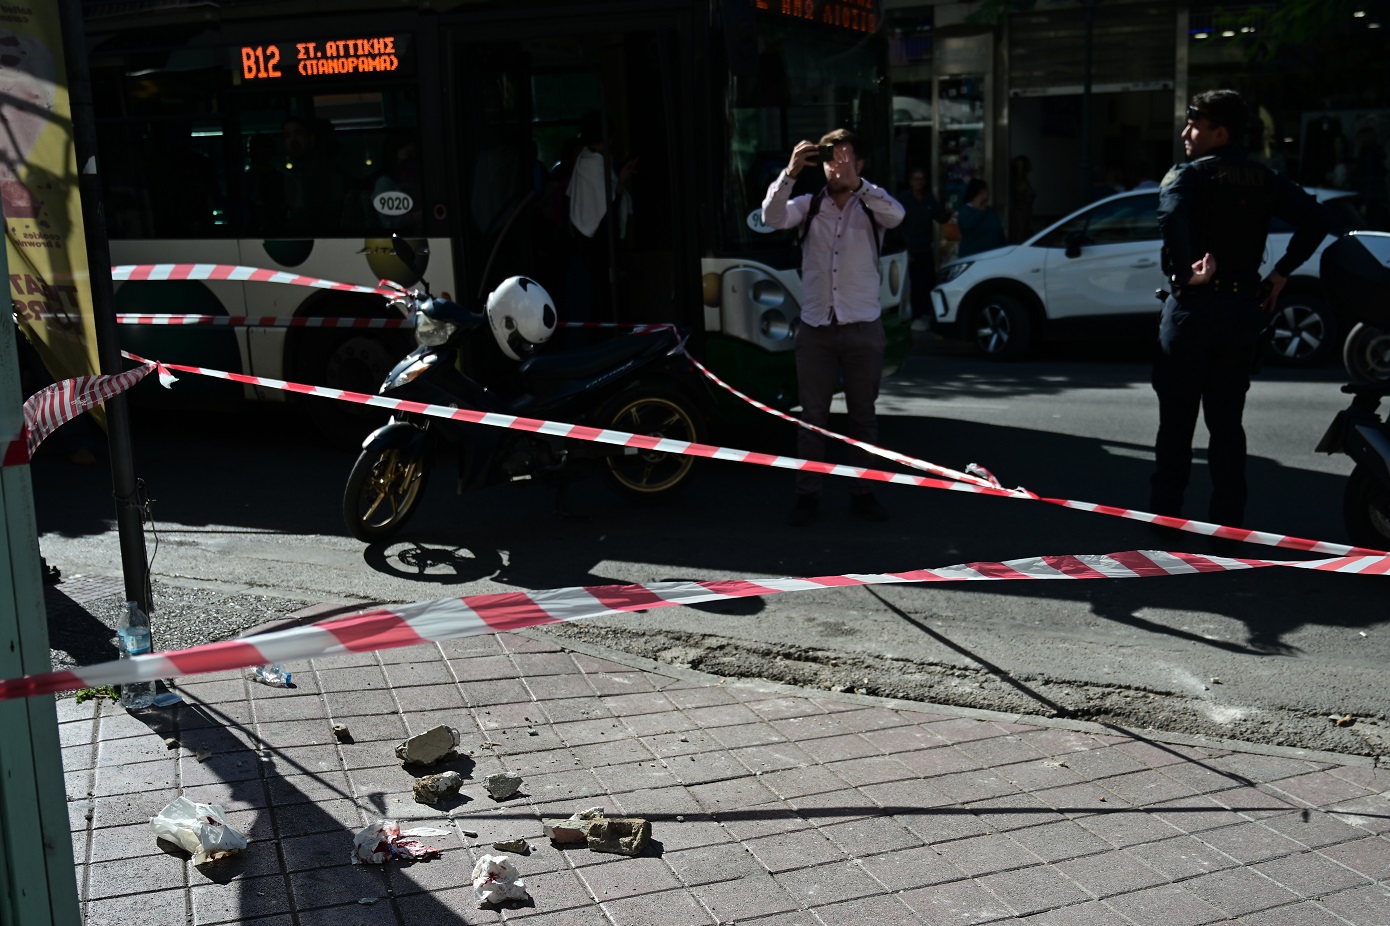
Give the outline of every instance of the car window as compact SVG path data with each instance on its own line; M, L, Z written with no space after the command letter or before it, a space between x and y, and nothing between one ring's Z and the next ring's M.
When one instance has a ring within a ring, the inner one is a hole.
M1158 196L1156 192L1150 195L1131 196L1103 203L1069 220L1046 235L1037 245L1045 247L1066 247L1068 239L1076 238L1083 246L1160 240L1160 235L1157 222Z

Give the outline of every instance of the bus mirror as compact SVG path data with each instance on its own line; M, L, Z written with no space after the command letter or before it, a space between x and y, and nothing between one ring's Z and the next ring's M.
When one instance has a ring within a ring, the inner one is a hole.
M410 269L417 278L421 275L416 265L414 250L407 241L397 233L393 233L391 238L393 251Z

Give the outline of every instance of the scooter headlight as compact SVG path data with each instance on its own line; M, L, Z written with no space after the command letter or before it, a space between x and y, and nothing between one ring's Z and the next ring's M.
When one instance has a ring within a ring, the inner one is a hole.
M415 321L415 337L418 344L427 347L438 347L449 341L457 331L459 327L455 323L435 318L422 312L417 314Z

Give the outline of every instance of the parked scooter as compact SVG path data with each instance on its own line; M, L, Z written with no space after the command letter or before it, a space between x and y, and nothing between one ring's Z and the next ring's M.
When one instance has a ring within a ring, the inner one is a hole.
M1339 412L1316 448L1318 452L1347 454L1355 463L1345 491L1343 506L1344 520L1350 539L1355 545L1383 550L1390 549L1390 427L1379 413L1380 401L1390 393L1390 380L1348 383L1341 390L1353 397L1349 407ZM1327 247L1321 259L1320 278L1329 297L1345 316L1356 319L1363 325L1390 330L1390 234L1355 230Z
M710 398L703 381L682 356L682 339L674 329L622 336L598 346L555 354L537 353L558 327L556 307L542 286L527 277L511 277L494 289L482 314L429 294L427 282L401 298L398 307L414 312L417 347L395 366L379 389L381 396L536 419L545 419L690 442L702 441ZM498 428L402 411L368 437L347 481L343 502L344 523L353 537L370 543L395 534L418 509L429 477L445 447L458 453L458 492L501 482L531 480L551 481L559 487L559 508L577 464L590 464L618 493L641 499L660 499L688 485L696 469L695 457L555 437L530 431ZM517 386L479 384L464 368L470 339L481 333L490 335L509 360L519 361ZM396 237L395 252L412 267L416 260L408 244Z

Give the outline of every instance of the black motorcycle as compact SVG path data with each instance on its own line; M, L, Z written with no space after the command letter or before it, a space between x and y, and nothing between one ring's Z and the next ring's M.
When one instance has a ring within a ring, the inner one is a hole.
M484 314L429 294L428 287L402 295L398 307L414 314L418 347L397 364L378 390L380 395L434 405L570 423L688 442L702 442L712 401L704 382L684 357L681 333L672 328L620 336L596 346L556 353L536 352L556 328L556 310L542 286L526 277L512 277L490 294ZM558 506L563 512L564 492L578 468L592 467L618 492L643 501L664 498L688 485L697 467L695 457L578 440L398 411L391 421L368 436L347 480L342 512L348 532L364 542L382 541L397 532L417 510L430 476L446 449L457 454L459 492L502 482L533 480L553 483L560 492ZM473 337L481 333L490 337L510 360L521 362L498 381L485 386L467 372L480 346ZM415 261L410 247L398 239L395 250L410 265Z
M1344 453L1356 463L1346 486L1343 504L1344 523L1353 544L1374 549L1390 549L1390 427L1378 411L1382 399L1390 393L1390 381L1352 382L1341 389L1353 397L1349 407L1339 412L1316 448L1319 453ZM1320 279L1331 300L1344 314L1369 328L1390 329L1390 233L1355 231L1337 240L1325 250L1321 260Z

